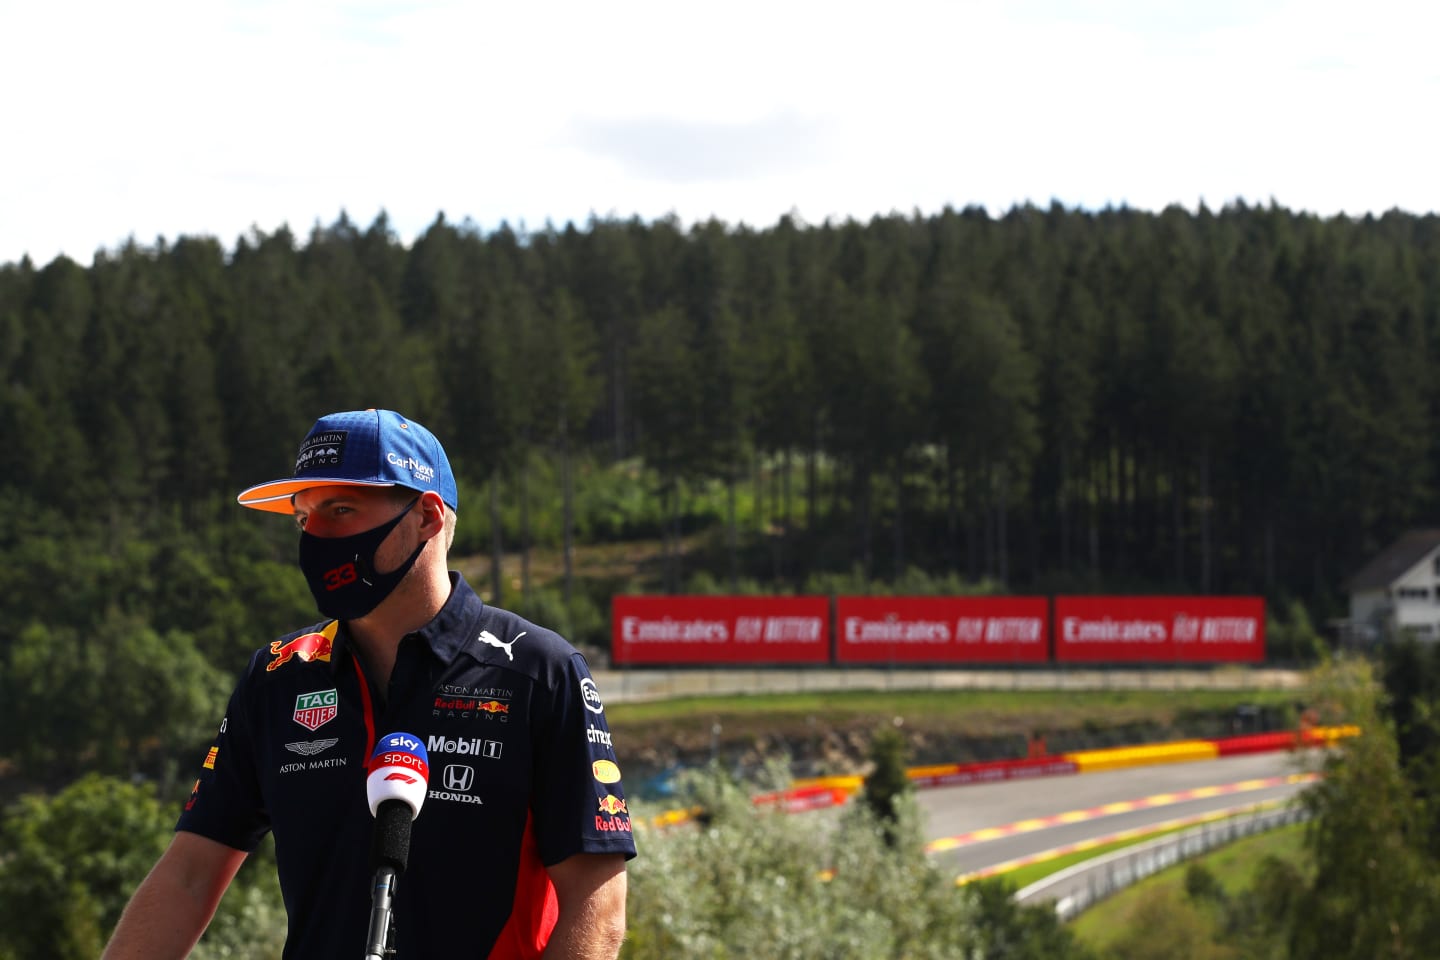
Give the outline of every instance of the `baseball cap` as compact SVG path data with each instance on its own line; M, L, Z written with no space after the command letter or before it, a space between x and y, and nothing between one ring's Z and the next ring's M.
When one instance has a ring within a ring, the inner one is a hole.
M301 443L292 476L252 486L238 494L238 503L254 509L287 514L292 512L291 498L298 492L314 486L337 485L390 487L399 486L421 491L436 491L452 511L457 509L457 490L448 459L438 439L422 425L391 410L368 409L329 414L317 420Z

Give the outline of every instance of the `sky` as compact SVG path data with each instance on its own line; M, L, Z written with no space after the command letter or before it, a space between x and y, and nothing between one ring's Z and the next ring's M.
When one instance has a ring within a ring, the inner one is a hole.
M300 239L345 215L363 229L382 214L407 246L441 215L451 223L535 231L596 218L710 220L765 230L787 214L806 224L979 206L996 216L1025 203L1077 209L1276 205L1325 217L1440 210L1440 58L1434 57L1440 6L1419 0L1195 0L995 0L545 2L466 0L132 0L128 3L0 0L0 264L67 256L88 267L97 251L209 235L231 250L240 237L289 227Z

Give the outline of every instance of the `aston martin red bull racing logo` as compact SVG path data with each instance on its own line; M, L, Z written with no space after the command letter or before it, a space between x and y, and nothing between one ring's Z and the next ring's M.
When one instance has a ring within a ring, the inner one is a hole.
M285 642L275 641L270 644L270 653L276 657L266 665L267 672L275 670L295 657L306 662L322 661L329 662L333 651L333 636L336 624L332 623L325 628L325 632L304 634Z

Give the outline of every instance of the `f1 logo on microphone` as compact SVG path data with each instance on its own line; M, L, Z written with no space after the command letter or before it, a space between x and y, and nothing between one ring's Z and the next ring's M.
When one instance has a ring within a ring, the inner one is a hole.
M447 790L459 791L464 792L469 790L473 784L475 768L465 765L447 765L444 770L444 785Z
M411 776L402 772L397 771L391 773L384 778L387 781L399 780L411 784L418 782L417 778Z

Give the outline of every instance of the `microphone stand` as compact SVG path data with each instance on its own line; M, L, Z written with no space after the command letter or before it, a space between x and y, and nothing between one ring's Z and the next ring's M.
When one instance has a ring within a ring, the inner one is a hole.
M393 944L394 934L394 918L392 912L393 899L399 875L393 865L383 864L376 868L372 900L372 908L367 939L365 960L382 960L397 953Z

